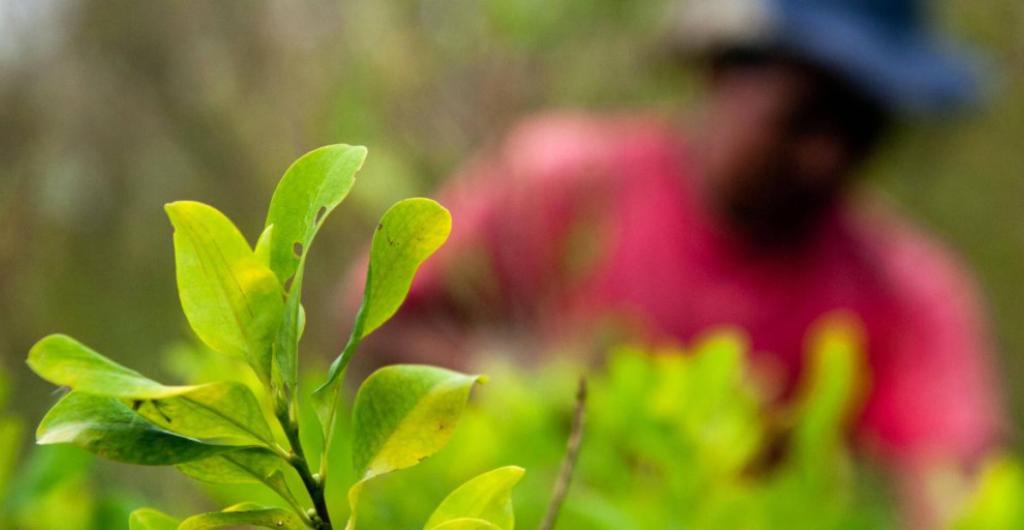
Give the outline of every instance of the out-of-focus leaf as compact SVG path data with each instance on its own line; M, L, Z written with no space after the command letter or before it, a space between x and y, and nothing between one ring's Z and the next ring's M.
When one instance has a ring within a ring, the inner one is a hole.
M223 382L192 386L167 386L152 380L107 358L66 335L51 335L39 341L30 351L27 364L41 377L56 385L69 387L76 391L135 401L136 411L160 427L187 436L227 444L273 444L273 437L259 404L249 388L239 383Z
M864 389L867 370L863 356L863 331L858 320L850 314L835 314L826 317L814 326L810 333L807 366L797 400L798 416L794 442L795 448L807 463L822 463L828 461L826 453L841 446L848 422L854 418Z
M483 520L502 530L514 530L514 513L511 498L511 490L520 480L525 472L521 467L509 466L496 469L478 476L460 486L444 499L428 520L424 528L428 530L445 527L445 523L469 518Z
M252 503L243 503L227 508L222 511L195 515L184 520L177 529L182 530L208 530L226 528L235 528L247 526L287 530L300 530L304 528L302 521L296 515L289 511L281 508L260 506Z
M997 456L989 460L985 465L977 488L968 501L962 512L951 527L952 530L970 530L1015 529L1024 528L1024 466L1018 461L1006 456Z
M356 395L352 416L352 448L353 468L358 479L349 492L349 501L353 511L347 527L354 528L359 497L363 484L374 477L413 466L437 452L447 443L464 408L473 385L482 378L434 367L417 365L395 365L379 369L365 380Z
M21 440L23 431L23 425L17 418L6 418L0 417L0 445L3 449L0 453L0 496L6 497L5 494L8 490L15 467L19 460Z
M281 321L283 306L281 285L272 271L258 259L242 235L230 220L215 208L198 202L181 201L168 204L165 209L175 229L174 240L178 289L183 309L192 328L205 343L218 352L241 356L247 360L264 382L270 382L272 345Z
M331 421L328 410L334 395L332 391L360 341L375 330L394 315L407 295L416 272L422 263L446 241L451 230L451 217L449 212L437 202L422 198L414 198L401 201L392 206L383 216L375 232L372 243L363 299L349 341L341 355L332 363L326 382L314 393L320 404L321 420L325 426Z
M179 521L172 517L157 510L150 508L141 508L132 512L129 517L129 530L177 530L179 525Z
M36 433L37 443L44 445L58 443L71 443L103 457L121 462L145 465L171 465L209 457L230 450L231 446L207 443L162 429L137 413L126 404L115 398L78 392L71 392L59 401L44 417Z

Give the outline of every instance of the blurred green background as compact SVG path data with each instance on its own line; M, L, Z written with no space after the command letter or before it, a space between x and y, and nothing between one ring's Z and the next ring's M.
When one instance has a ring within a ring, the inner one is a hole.
M657 48L669 2L616 0L422 0L261 3L244 1L198 2L79 0L0 0L0 368L11 382L10 408L27 423L22 439L54 399L51 388L29 372L22 361L31 343L56 330L72 334L117 360L154 375L167 374L163 351L189 335L175 293L170 228L161 205L189 197L218 205L254 240L272 189L289 162L315 146L342 141L370 146L370 157L351 198L325 228L307 276L306 304L312 315L304 344L307 360L336 353L347 327L322 315L338 314L341 279L351 257L366 243L376 218L393 199L428 193L474 151L493 142L521 116L548 108L573 107L601 110L652 109L685 120L699 91L698 77L666 61ZM976 272L990 307L1012 424L1021 425L1024 390L1014 383L1024 375L1024 290L1024 181L1021 145L1024 127L1024 5L1018 0L946 0L937 5L943 26L986 51L992 75L990 104L955 121L903 127L872 167L871 184L949 243ZM100 464L98 481L140 486L149 495L167 496L185 481L166 470L140 474L124 465Z

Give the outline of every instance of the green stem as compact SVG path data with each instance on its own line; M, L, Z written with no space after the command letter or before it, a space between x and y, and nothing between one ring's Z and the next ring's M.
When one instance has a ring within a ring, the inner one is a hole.
M313 475L310 470L299 435L299 428L297 420L278 417L280 421L292 448L292 452L287 459L299 476L312 501L317 516L316 520L311 521L311 526L317 530L329 530L333 529L325 498L323 480Z
M337 374L334 380L334 388L330 400L330 406L326 421L323 451L319 469L319 474L322 479L326 477L328 455L333 439L338 403L340 398L342 383L349 363L362 340L358 337L361 332L364 318L364 311L360 309L353 331L338 360Z

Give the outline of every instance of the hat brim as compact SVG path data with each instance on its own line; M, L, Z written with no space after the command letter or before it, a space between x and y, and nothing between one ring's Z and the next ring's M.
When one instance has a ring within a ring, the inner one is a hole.
M670 37L670 43L676 53L687 56L738 48L771 49L808 62L839 77L895 113L917 115L949 113L976 103L982 98L982 64L977 55L963 46L954 46L922 31L899 33L839 8L803 2L797 7L784 0L721 0L708 2L696 2L680 13Z
M933 114L956 110L977 102L980 98L979 61L964 49L957 49L925 33L895 34L866 21L823 7L814 7L797 10L784 10L776 20L772 40L779 49L812 62L840 76L894 111L912 114Z

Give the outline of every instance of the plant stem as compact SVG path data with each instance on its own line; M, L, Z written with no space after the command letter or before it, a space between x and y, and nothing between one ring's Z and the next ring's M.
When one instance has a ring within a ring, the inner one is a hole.
M333 530L324 494L324 483L311 473L301 442L297 423L293 421L281 421L292 449L292 454L288 460L301 479L313 503L318 519L314 521L313 527L317 530Z
M553 530L561 508L569 489L576 464L582 439L587 395L587 384L585 378L581 378L579 382L571 431L567 444L567 449L564 457L554 486L551 500L544 518L538 530Z

